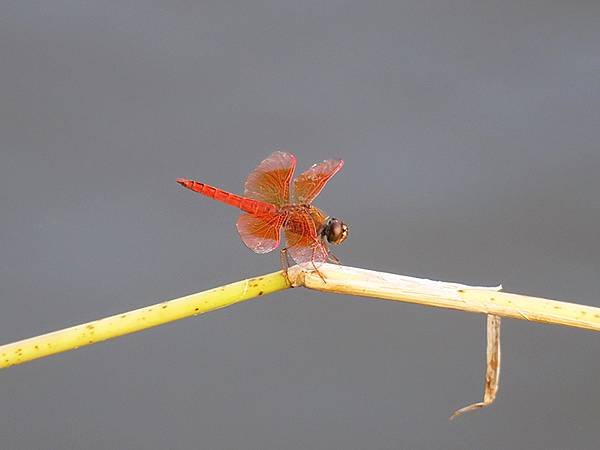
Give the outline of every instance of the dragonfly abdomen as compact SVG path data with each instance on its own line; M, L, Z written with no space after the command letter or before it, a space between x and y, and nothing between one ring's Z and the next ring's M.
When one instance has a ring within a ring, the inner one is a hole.
M183 186L193 191L231 206L237 207L243 211L251 214L272 213L278 209L275 206L268 203L252 199L234 194L201 182L181 178L176 181Z

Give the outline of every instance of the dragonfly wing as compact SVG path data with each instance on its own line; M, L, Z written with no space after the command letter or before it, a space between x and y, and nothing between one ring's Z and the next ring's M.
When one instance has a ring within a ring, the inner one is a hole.
M296 157L288 152L276 151L260 163L257 167L247 178L245 184L245 196L254 199L280 206L285 205L290 203L290 195L289 197L290 184L296 164Z
M238 219L236 225L241 238L246 246L256 253L267 253L272 251L279 246L280 240L281 228L285 220L285 216L278 214L259 216L248 214L243 214Z
M329 180L343 167L343 160L327 160L313 166L299 176L294 181L294 203L305 204L309 204L314 200L324 187Z
M295 214L294 217L289 218L284 230L287 251L294 261L299 264L307 262L326 262L328 258L328 250L326 244L319 239L313 218L308 214Z

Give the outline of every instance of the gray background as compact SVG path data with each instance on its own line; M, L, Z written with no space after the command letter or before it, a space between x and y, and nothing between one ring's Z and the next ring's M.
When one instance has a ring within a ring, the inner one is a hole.
M298 154L300 169L328 157L344 157L346 166L319 198L318 205L351 223L351 237L336 253L348 265L473 284L504 284L505 289L600 306L599 270L600 178L600 4L596 1L439 0L377 1L1 1L0 16L0 341L8 342L277 269L278 254L254 255L241 244L235 232L236 211L179 188L176 177L196 178L238 192L247 173L270 152L283 147ZM500 397L493 407L449 423L451 411L481 398L484 363L484 317L397 303L292 290L202 316L0 372L1 449L586 449L597 448L600 437L599 336L586 331L506 320Z

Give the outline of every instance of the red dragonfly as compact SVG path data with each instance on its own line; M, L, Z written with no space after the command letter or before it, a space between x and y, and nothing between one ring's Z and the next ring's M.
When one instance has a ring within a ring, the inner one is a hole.
M246 179L244 196L240 196L200 182L181 178L177 180L179 184L191 190L240 209L244 212L237 220L237 229L244 244L256 253L268 253L279 247L281 231L283 229L287 246L281 250L282 266L287 275L287 254L298 264L309 262L318 270L315 264L330 261L339 263L338 259L329 251L328 244L341 244L348 236L348 227L342 220L327 216L324 212L311 204L327 183L343 166L343 160L327 160L314 165L293 180L293 192L291 188L291 182L296 164L296 157L288 152L276 151L262 161Z

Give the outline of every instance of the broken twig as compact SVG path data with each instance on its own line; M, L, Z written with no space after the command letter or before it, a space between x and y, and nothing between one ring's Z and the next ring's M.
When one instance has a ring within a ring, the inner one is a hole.
M454 412L450 417L451 420L465 413L489 406L495 401L499 386L499 380L501 361L501 353L500 334L501 318L494 315L487 315L487 338L486 361L486 372L484 388L484 396L483 401L466 406Z

